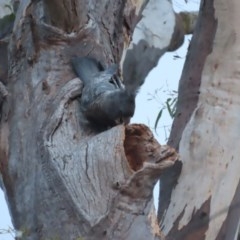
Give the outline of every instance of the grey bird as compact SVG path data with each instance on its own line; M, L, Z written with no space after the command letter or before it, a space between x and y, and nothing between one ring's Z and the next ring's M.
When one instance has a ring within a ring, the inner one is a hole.
M72 61L73 68L77 76L82 80L84 85L80 102L82 110L88 121L102 128L108 128L123 123L127 124L134 113L135 107L135 98L139 88L143 84L138 82L134 83L131 82L122 84L122 83L116 74L118 69L117 65L113 65L106 69L102 65L102 64L95 59L88 57L75 57Z

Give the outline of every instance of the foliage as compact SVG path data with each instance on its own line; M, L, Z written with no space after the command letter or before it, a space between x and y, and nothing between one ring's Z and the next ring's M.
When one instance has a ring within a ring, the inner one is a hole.
M8 4L5 4L4 7L8 9L9 9L10 12L14 12L13 11L12 5Z
M15 236L15 230L13 228L9 227L8 229L0 229L0 235L11 235L14 240Z
M164 111L167 111L170 117L173 119L175 116L176 111L177 95L178 92L174 90L168 92L168 96L169 96L163 104L162 102L162 106L161 109L160 109L155 121L154 127L155 131L156 131L158 124L161 118Z

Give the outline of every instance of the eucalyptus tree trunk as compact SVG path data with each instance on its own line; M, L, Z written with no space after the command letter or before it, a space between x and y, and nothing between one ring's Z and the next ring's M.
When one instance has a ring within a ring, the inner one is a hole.
M2 103L1 108L0 139L0 159L2 180L14 226L22 235L23 239L157 239L161 237L152 202L152 190L163 169L173 165L178 156L173 148L159 145L148 128L143 125L121 125L99 132L91 128L80 108L79 100L83 86L81 80L75 77L71 64L71 58L75 56L92 56L107 66L113 63L119 63L122 56L123 46L129 44L134 29L141 16L142 11L148 1L125 1L115 0L89 1L85 0L71 1L35 1L25 0L20 2L15 18L12 34L1 41L4 53L0 58L5 59L4 70L0 77L7 88L2 83L0 90Z
M161 178L161 195L159 213L159 218L161 222L161 228L167 239L196 240L212 240L216 239L237 240L240 216L240 165L239 152L240 140L239 133L240 111L240 76L239 72L240 34L239 24L240 20L240 2L236 0L225 1L221 0L202 0L198 22L190 46L179 87L179 94L178 107L171 134L169 144L179 149L182 164L177 164L170 174L167 170Z

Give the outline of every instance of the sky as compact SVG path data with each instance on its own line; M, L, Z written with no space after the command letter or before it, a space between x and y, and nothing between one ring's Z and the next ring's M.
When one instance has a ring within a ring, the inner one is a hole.
M177 91L178 87L178 82L180 78L188 46L191 37L186 35L184 43L179 49L173 52L167 53L160 59L158 65L149 74L136 99L136 108L134 116L131 121L133 123L143 123L150 127L160 144L165 144L171 128L172 120L167 111L164 111L162 116L158 124L156 131L154 129L156 118L159 112L167 98L171 97L172 91ZM2 234L12 228L11 218L10 218L3 191L0 188L0 240L14 240L13 236L10 233ZM186 4L184 0L173 0L174 5L174 9L176 12L183 11L198 11L199 0L188 0ZM154 190L154 200L155 206L157 206L159 185L157 183ZM174 56L178 56L177 60Z

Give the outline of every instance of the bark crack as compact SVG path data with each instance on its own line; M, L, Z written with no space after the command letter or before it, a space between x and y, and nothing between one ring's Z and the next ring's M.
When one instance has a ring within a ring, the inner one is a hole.
M90 183L91 181L91 180L88 173L89 166L88 163L88 150L89 146L87 142L86 145L85 158L86 172L85 170L87 178Z
M8 92L4 84L0 81L0 92L1 96L0 97L4 99L5 98L8 96Z
M69 104L69 101L75 99L75 98L80 96L82 87L82 83L79 78L75 78L67 83L60 91L55 100L53 103L53 109L57 109L56 110L49 119L46 120L47 124L44 122L43 126L47 125L44 138L47 146L51 146L52 144L52 138L54 134L60 125L63 117L66 105Z

